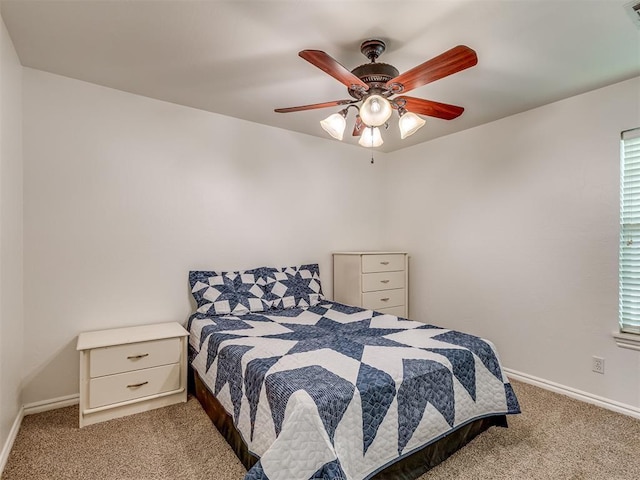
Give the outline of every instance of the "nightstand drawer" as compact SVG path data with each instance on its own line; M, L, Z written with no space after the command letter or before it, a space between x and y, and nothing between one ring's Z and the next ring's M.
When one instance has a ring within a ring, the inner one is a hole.
M376 310L383 308L405 305L405 288L391 290L362 293L362 307L368 309Z
M164 339L98 348L91 350L90 355L90 378L120 373L179 362L181 354L181 343L179 338Z
M396 289L405 287L405 271L395 271L391 272L367 273L362 275L362 291L366 292L384 290Z
M362 273L376 272L397 271L401 271L405 270L405 254L377 254L373 255L362 255Z
M381 308L377 309L377 312L383 313L395 316L401 317L405 317L405 306L403 305L399 305L401 306L397 306L386 308Z
M176 390L180 387L180 363L156 367L114 375L110 375L96 378L90 380L89 408L93 408L118 403L165 392Z

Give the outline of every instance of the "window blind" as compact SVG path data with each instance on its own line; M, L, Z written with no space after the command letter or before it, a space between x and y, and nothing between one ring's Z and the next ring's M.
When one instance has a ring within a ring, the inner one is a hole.
M620 221L619 276L619 320L621 332L640 333L640 128L622 132L621 144Z

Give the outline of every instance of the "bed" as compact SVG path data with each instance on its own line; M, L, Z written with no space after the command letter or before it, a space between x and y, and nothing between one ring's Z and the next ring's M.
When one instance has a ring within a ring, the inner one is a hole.
M518 401L490 342L468 334L326 300L322 295L317 264L277 269L257 269L241 272L190 272L190 283L199 308L188 321L190 362L194 374L196 395L247 469L245 480L296 480L414 479L492 425L506 426L506 415L520 412Z

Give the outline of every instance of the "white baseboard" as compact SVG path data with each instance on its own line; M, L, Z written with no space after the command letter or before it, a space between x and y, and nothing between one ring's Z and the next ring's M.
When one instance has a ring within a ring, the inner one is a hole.
M29 415L74 405L79 404L79 394L74 394L55 398L26 404L24 406L24 416Z
M640 408L629 405L566 386L514 370L507 368L502 368L510 379L514 379L557 393L588 403L619 413L635 418L640 419Z
M7 462L10 453L16 438L21 425L22 420L24 416L24 409L25 408L21 407L17 414L11 429L0 454L0 477L1 477Z
M74 405L79 403L79 394L70 395L27 404L21 407L15 419L6 441L0 453L0 478L8 460L9 455L14 443L21 425L24 416L64 407Z

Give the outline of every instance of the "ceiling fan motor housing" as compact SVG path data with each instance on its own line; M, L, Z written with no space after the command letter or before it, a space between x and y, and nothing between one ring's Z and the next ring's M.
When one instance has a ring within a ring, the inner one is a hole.
M399 75L399 71L394 66L384 63L367 63L354 68L351 72L370 86L369 94L372 89L380 89L379 93L384 95L384 91L386 91L385 84L390 80L397 77ZM351 89L349 89L349 94L355 98L361 98L362 95L358 95L358 92Z
M385 84L390 80L399 76L399 71L391 65L384 63L376 63L376 59L385 51L386 45L382 40L376 39L371 39L363 42L360 47L361 53L369 59L371 63L360 65L350 72L359 78L369 86L369 90L365 93L362 89L356 88L349 88L349 94L355 98L360 99L371 94L379 94L387 97L391 94Z

